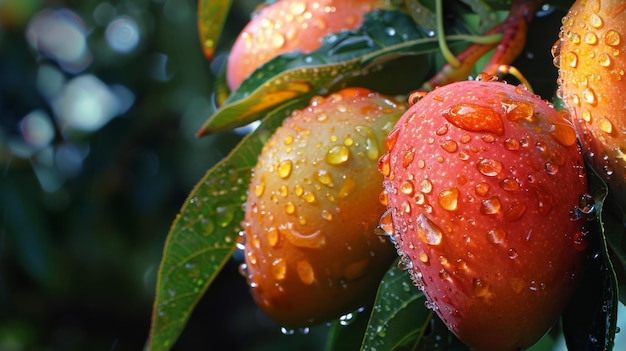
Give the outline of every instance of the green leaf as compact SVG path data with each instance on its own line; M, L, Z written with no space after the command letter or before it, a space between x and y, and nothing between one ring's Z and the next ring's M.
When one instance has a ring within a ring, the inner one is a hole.
M366 15L362 26L358 30L340 32L325 37L320 48L312 53L304 55L299 52L292 52L276 57L258 69L228 98L220 109L207 120L197 134L201 135L242 126L262 117L267 111L284 102L297 97L310 97L315 94L325 94L354 78L380 68L394 59L404 55L423 55L438 50L437 40L415 24L409 14L393 10L377 10ZM451 36L450 41L462 41L462 39ZM410 75L406 75L404 79L412 79Z
M386 351L397 350L412 345L416 345L421 339L434 316L433 312L425 307L425 296L418 288L413 285L407 271L400 270L394 265L385 275L382 280L363 340L361 351L369 350Z
M178 338L195 306L235 250L241 221L244 215L242 204L245 200L252 169L264 144L286 116L294 109L305 105L306 101L295 99L271 112L257 129L246 137L242 141L229 155L214 167L210 169L191 192L177 217L174 221L166 242L159 270L149 343L151 351L168 350Z
M580 285L563 315L563 331L567 345L570 350L612 350L616 333L618 300L619 293L616 275L610 256L605 235L606 233L603 218L605 200L607 196L607 186L592 169L587 168L590 192L593 200L593 211L589 214L596 217L591 218L589 232L587 236L589 240L589 258L583 280Z
M368 324L369 313L364 312L357 312L347 315L348 318L341 318L333 321L329 330L327 338L325 351L359 351L362 339Z
M232 0L198 0L198 27L201 44L205 57L210 60L213 59L218 40L222 31L229 10L231 6Z

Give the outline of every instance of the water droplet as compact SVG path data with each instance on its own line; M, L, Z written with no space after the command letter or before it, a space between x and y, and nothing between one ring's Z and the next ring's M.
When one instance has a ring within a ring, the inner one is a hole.
M401 255L398 261L397 267L401 270L408 270L412 268L413 266L413 264L409 257L405 255Z
M448 129L449 129L447 124L445 124L436 130L436 135L441 136L445 135L448 131Z
M378 169L381 174L385 177L389 177L391 173L390 161L390 157L389 153L386 153L379 159L378 164Z
M519 189L520 188L519 184L516 179L508 177L503 179L499 182L500 187L505 190L508 191L515 191Z
M490 188L489 184L485 183L486 182L481 182L475 186L475 193L480 196L485 196L489 190Z
M584 233L580 231L576 231L578 232L574 233L573 239L574 248L578 251L584 251L587 249L588 245L588 240L585 234L586 233Z
M512 121L525 120L532 122L535 120L534 113L534 105L530 103L523 101L503 101L501 104L506 114L507 119Z
M421 192L425 194L428 194L432 192L433 186L431 182L427 179L426 179L422 181L420 185L421 185Z
M426 300L424 304L426 308L434 311L438 309L437 304L433 302L428 300Z
M376 134L372 128L365 126L360 125L355 127L356 132L360 135L366 138L365 143L365 148L367 157L371 160L376 160L380 157L380 152L378 146L378 142Z
M594 45L598 43L598 39L595 33L590 32L586 32L583 37L583 39L585 43L590 45Z
M428 254L424 251L423 250L419 252L418 257L421 262L426 264L427 263L429 262L429 258Z
M434 223L422 214L420 214L416 219L416 230L419 238L425 243L431 245L438 245L442 242L443 233L441 229Z
M575 131L570 124L558 123L551 126L549 131L549 135L563 146L571 146L575 144L577 139Z
M392 236L394 233L392 214L392 213L391 209L387 209L383 214L379 220L379 224L375 230L375 234L381 235Z
M302 194L302 198L303 198L305 202L310 203L314 203L316 199L314 193L307 191ZM341 192L340 195L341 197Z
M319 169L314 175L314 176L318 182L324 185L333 186L333 180L331 174L331 173L326 170L322 169Z
M305 259L297 260L296 269L298 276L302 282L306 285L312 284L315 280L315 274L313 268L309 262Z
M571 221L576 221L582 218L583 217L583 213L579 207L577 205L569 210L569 216Z
M598 125L600 129L601 130L606 133L609 134L611 134L613 130L613 126L610 120L606 119L607 118L603 118L598 121Z
M339 321L340 325L345 326L351 325L356 319L356 314L354 313L348 313L339 317Z
M610 66L612 61L610 57L607 53L603 53L599 55L597 59L598 64L603 67L608 67Z
M220 206L216 207L216 213L218 214L216 222L217 222L217 225L223 228L227 227L232 221L235 215L235 211L233 207L223 206Z
M286 335L295 335L296 331L297 330L285 327L281 327L280 330L281 334Z
M294 214L296 209L296 207L294 203L290 201L286 203L285 208L285 213L290 214Z
M412 162L414 158L415 154L415 148L413 147L409 147L411 148L406 149L402 157L402 164L404 168L407 168Z
M289 159L280 162L278 166L277 171L279 176L284 179L288 178L291 174L292 170L292 161Z
M322 218L328 221L331 221L333 218L333 216L331 212L325 209L321 211L321 214Z
M483 214L490 215L499 213L501 209L501 204L499 198L496 196L486 199L481 201L480 212Z
M562 65L564 64L568 65L574 69L577 65L578 61L578 57L575 53L570 51L566 53L561 57L562 61Z
M354 193L357 187L357 182L353 179L355 178L348 176L350 175L346 175L342 185L339 191L338 196L340 199L344 199L348 197L350 194Z
M489 284L486 282L480 279L474 278L472 282L474 294L474 296L479 297L483 297L488 295L489 293Z
M520 219L525 212L527 207L525 203L519 201L513 200L515 201L512 201L507 209L504 214L504 219L508 221L514 221Z
M501 228L497 227L487 231L487 240L491 243L497 244L503 242L506 236L506 231Z
M287 271L286 261L281 258L276 258L272 263L270 268L273 276L276 280L281 281L285 279Z
M508 252L508 256L510 259L514 259L518 258L518 251L513 248L509 248Z
M255 185L254 190L254 192L255 196L260 197L263 195L265 188L265 182L261 182Z
M458 148L458 144L453 140L448 139L441 143L440 145L442 149L450 153L452 153L456 152Z
M595 28L599 28L602 27L603 23L603 21L601 17L595 13L593 13L589 15L587 20L590 25Z
M340 165L348 161L350 154L349 148L343 145L336 145L331 148L328 151L325 159L328 164L333 165Z
M275 247L278 243L279 235L278 231L275 227L271 226L273 227L266 228L266 237L268 242L271 247Z
M589 104L594 105L596 104L596 97L595 93L593 89L589 87L588 87L584 89L582 93L582 100Z
M412 196L414 192L414 186L412 181L408 180L403 180L400 185L400 190L403 194L407 195Z
M395 128L391 130L387 136L386 141L386 147L388 151L392 151L395 146L396 145L400 130L400 128Z
M479 172L486 176L492 177L496 176L501 172L503 167L501 163L498 161L491 159L481 159L477 164L477 168Z
M589 194L584 194L580 196L579 200L578 205L582 213L588 214L592 213L595 209L595 203L593 197Z
M495 133L497 135L502 135L504 131L504 128L500 113L490 107L469 103L463 103L454 106L442 112L444 118L454 125L462 129L470 131L482 131Z
M439 193L438 200L442 208L449 211L455 211L458 207L458 200L459 192L458 188L454 187L452 188L444 189Z
M613 30L608 30L604 35L604 41L607 45L611 46L615 46L619 45L621 41L621 37L619 33L617 31Z

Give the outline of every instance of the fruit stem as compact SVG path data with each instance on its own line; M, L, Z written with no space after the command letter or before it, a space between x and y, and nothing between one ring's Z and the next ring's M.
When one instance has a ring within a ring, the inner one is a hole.
M453 82L467 79L477 61L490 51L495 48L494 53L482 71L492 75L504 72L499 71L500 66L510 66L523 50L526 40L526 33L528 24L534 17L535 13L545 0L513 0L509 14L506 19L485 33L486 37L497 34L502 35L502 39L495 43L476 43L469 46L456 57L454 62L446 64L436 75L422 85L421 90L428 91L440 86ZM442 1L438 0L436 4L440 5ZM461 63L457 66L455 62Z
M451 51L448 46L446 40L444 26L443 13L443 9L442 0L436 0L436 17L437 15L436 24L436 33L440 49L446 61L451 66L458 69L461 65L461 63Z
M534 92L530 83L520 71L516 67L509 65L499 65L496 70L496 75L501 76L508 74L516 78L521 84L525 86L526 90L532 93Z

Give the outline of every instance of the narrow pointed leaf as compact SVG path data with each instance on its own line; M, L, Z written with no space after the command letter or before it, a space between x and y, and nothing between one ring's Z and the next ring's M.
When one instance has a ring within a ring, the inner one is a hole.
M242 204L245 200L251 171L264 144L290 111L305 104L305 101L295 99L269 114L260 126L243 140L227 157L206 173L190 194L177 217L174 221L166 242L158 276L149 342L151 351L167 350L172 346L182 331L193 309L236 248L236 242L244 214Z
M197 133L202 135L241 126L260 118L268 110L295 97L326 93L357 76L367 73L370 69L377 69L400 55L424 55L438 50L437 41L415 23L407 13L391 10L380 10L366 14L363 26L356 30L339 32L325 37L322 46L314 52L304 55L298 52L289 53L276 57L258 69L227 99L222 107L208 119ZM451 35L450 41L463 41Z
M612 350L617 326L617 318L618 298L619 294L616 276L607 246L605 228L603 220L604 204L607 194L607 186L593 170L588 169L590 190L594 203L594 211L590 214L596 216L589 224L589 260L581 283L563 315L563 331L567 345L570 350Z
M228 12L231 6L232 0L198 0L198 28L201 45L204 54L207 59L212 60L214 56L216 46L226 20Z
M401 271L394 265L382 279L361 347L363 351L369 350L386 351L397 350L412 345L417 345L424 334L434 315L432 311L426 308L424 304L426 300L423 293L413 285L407 271Z

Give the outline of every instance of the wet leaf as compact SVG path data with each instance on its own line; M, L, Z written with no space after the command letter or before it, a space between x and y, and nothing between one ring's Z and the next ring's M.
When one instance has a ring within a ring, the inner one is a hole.
M202 50L207 59L212 60L215 52L216 46L226 20L228 12L232 4L232 0L198 0L198 27Z
M345 323L339 320L333 321L329 330L327 338L325 351L359 351L362 339L368 324L369 311L365 311L360 313L356 313L353 318L354 320L349 323Z
M298 52L289 53L276 57L258 69L225 101L223 106L207 120L198 132L199 135L242 126L262 117L266 111L293 98L301 96L310 97L315 94L325 94L354 78L380 68L400 56L409 54L422 55L438 51L437 41L415 23L408 14L393 10L377 10L366 15L363 25L358 30L338 32L325 37L321 47L313 53L304 55ZM462 42L459 38L450 35L450 41ZM404 79L412 79L409 75Z
M574 294L572 300L563 315L563 330L567 346L571 350L612 350L617 326L618 288L615 270L609 252L606 239L607 235L604 224L605 202L607 191L606 185L596 173L588 167L587 171L589 178L590 192L595 202L593 215L596 216L589 223L589 246L588 250L589 260L580 286Z
M388 350L413 349L423 337L426 330L433 319L434 313L425 307L425 297L421 291L413 285L407 271L401 271L394 265L383 277L362 343L361 350L382 351Z
M227 157L207 172L191 192L171 228L166 242L159 270L149 343L152 351L167 350L172 346L182 331L193 309L234 251L243 215L242 203L246 200L246 194L252 169L264 144L286 116L295 108L301 107L306 101L295 99L268 114L261 125L244 139Z

